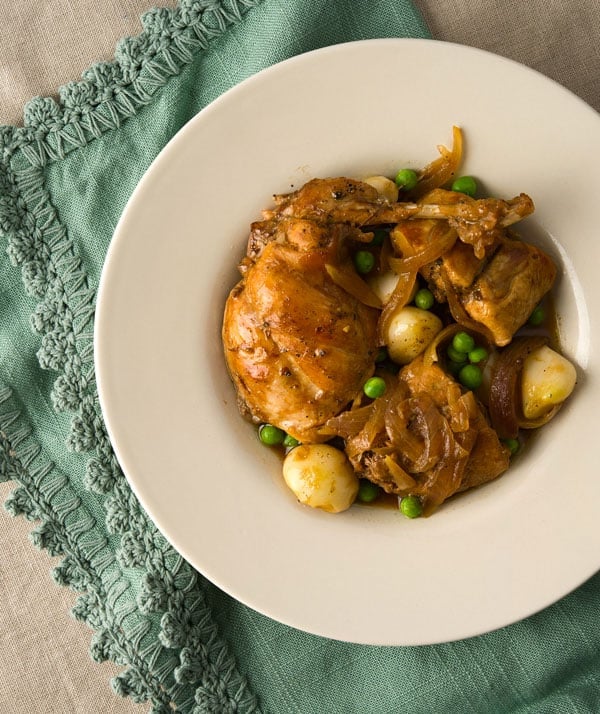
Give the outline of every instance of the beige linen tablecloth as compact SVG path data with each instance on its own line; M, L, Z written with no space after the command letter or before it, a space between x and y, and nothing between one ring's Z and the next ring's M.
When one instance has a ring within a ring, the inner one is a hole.
M91 714L97 712L141 712L146 708L112 695L107 680L117 671L116 665L92 663L87 653L91 631L67 615L75 595L54 585L48 574L54 563L47 554L38 552L26 537L32 525L0 512L0 535L3 553L0 562L0 712L39 714ZM578 0L570 4L560 0L478 0L415 0L435 38L480 47L514 59L532 67L563 84L600 111L600 3L596 0ZM83 70L96 61L110 59L118 38L140 32L139 15L153 5L146 0L0 0L0 123L21 123L22 104L34 95L52 94L59 85L78 78ZM4 500L11 486L1 485L0 497ZM510 103L510 88L503 88L506 99Z

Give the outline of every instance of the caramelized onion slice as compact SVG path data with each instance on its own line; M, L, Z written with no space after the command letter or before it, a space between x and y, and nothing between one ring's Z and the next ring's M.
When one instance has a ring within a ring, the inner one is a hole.
M417 278L417 271L413 270L405 273L400 273L398 282L393 292L384 307L377 326L378 334L378 340L380 344L385 344L387 334L390 322L396 311L401 309L409 302L415 286Z
M438 259L451 249L457 239L457 233L453 228L449 227L446 222L442 221L434 225L429 235L429 243L425 249L413 255L403 258L396 258L390 257L388 261L392 270L398 274L407 272L416 271L428 264Z
M421 496L424 508L423 515L428 516L444 501L458 491L467 462L469 454L455 439L448 423L444 419L441 430L442 456L438 464L425 475L425 479L421 481L414 493Z
M381 301L364 280L363 281L354 270L341 268L332 264L326 264L325 269L332 281L360 302L370 307L381 309L382 305Z
M489 412L492 425L498 435L502 439L517 437L521 421L519 392L520 376L524 361L529 354L547 343L547 338L540 336L532 337L518 337L513 339L512 343L499 353L494 365L491 380L489 399Z
M384 462L396 485L399 490L407 491L407 492L416 487L417 483L414 478L403 469L391 455L386 455L384 458Z
M383 344L387 335L390 322L394 314L409 302L416 284L418 270L425 265L432 262L440 257L450 249L456 240L457 233L444 222L435 225L431 231L429 244L424 250L405 258L388 257L387 262L389 266L399 277L396 287L383 309L378 326L378 335L380 343Z
M372 415L372 409L370 405L354 409L349 409L336 416L329 419L319 430L320 435L328 437L338 436L347 439L355 435L361 431Z
M414 190L409 194L409 198L412 199L422 196L435 188L441 187L445 184L455 175L462 160L463 148L463 141L462 132L459 127L453 125L453 144L451 150L444 146L438 146L440 156L425 167L419 176L419 180Z
M421 443L421 453L415 458L410 466L410 470L416 473L428 471L434 467L444 456L444 446L443 433L446 426L444 418L429 395L424 392L408 399L408 415L407 424L411 424L411 429L419 435Z
M423 360L426 367L430 367L439 360L438 352L437 351L440 345L442 345L456 334L464 329L463 326L457 323L451 323L441 330L428 345L423 354Z

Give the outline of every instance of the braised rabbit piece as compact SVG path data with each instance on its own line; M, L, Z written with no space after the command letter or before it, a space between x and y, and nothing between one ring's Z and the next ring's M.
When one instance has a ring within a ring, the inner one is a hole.
M466 196L458 197L456 192L437 189L422 198L423 214L426 206L432 206L436 213L447 207L460 207L461 216L448 219L449 226L455 230L459 239L436 260L425 263L419 269L440 302L448 302L455 321L480 331L499 346L508 344L517 330L524 325L532 311L552 286L556 277L556 267L550 257L542 250L512 236L507 228L533 211L533 202L524 193L508 202L486 199L478 202ZM434 220L415 220L397 223L391 233L391 239L398 253L407 256L422 255L436 239L434 229L438 223ZM481 216L478 222L465 219L469 214Z
M275 204L251 225L246 254L238 266L242 277L226 299L222 331L225 360L236 390L241 412L253 422L270 429L266 444L303 445L287 454L284 466L285 480L301 502L333 512L347 509L356 498L366 501L361 485L396 496L405 515L428 515L452 495L495 478L508 468L512 448L505 435L520 437L522 429L535 428L554 416L575 385L575 369L563 369L560 386L550 390L532 383L541 372L533 362L542 343L526 341L514 358L501 352L528 321L554 283L557 268L546 253L514 236L510 227L533 212L533 200L523 192L511 199L477 198L455 178L462 152L462 132L454 127L452 150L439 146L440 157L418 172L403 169L393 181L387 177L313 179L292 193L273 196ZM544 365L565 360L542 341ZM526 375L527 395L519 395L521 370Z
M363 303L334 282L327 272L327 265L342 271L353 271L345 241L363 238L357 230L345 224L327 225L308 220L283 218L271 229L270 238L253 262L243 264L244 277L232 291L226 303L223 327L223 339L227 363L238 393L241 409L255 421L275 424L300 441L323 441L317 430L327 419L343 410L360 390L364 382L374 371L378 310ZM254 230L249 253L257 254Z
M487 421L484 411L471 391L466 391L436 363L429 363L421 355L401 370L397 378L387 376L387 390L382 397L358 409L346 411L330 420L325 428L329 434L343 437L346 442L346 452L357 473L383 489L386 493L401 496L418 496L426 516L451 495L494 479L509 467L509 453Z

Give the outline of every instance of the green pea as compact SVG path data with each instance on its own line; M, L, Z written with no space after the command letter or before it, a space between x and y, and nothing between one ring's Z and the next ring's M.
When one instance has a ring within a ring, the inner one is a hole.
M259 427L259 438L262 443L268 446L282 445L286 436L285 432L281 429L271 424L264 424Z
M364 250L360 250L355 253L354 258L354 264L357 271L362 274L367 274L374 268L375 264L375 258L373 254L369 251Z
M483 376L481 369L476 365L472 364L468 364L462 367L458 375L459 382L468 389L475 390L482 384Z
M411 169L404 168L399 171L398 172L395 178L395 182L398 187L402 189L407 191L411 190L416 187L418 181L418 177L415 171Z
M430 290L426 288L421 288L415 295L414 302L417 307L424 310L429 310L433 306L435 301L433 294Z
M388 357L388 352L385 346L381 346L383 347L379 347L375 357L375 363L380 363L385 361Z
M416 518L422 515L423 509L420 500L417 496L412 495L401 498L399 507L404 516L410 518Z
M452 342L452 345L454 349L466 355L475 348L475 341L472 336L465 332L461 331L454 335Z
M537 326L541 325L544 321L546 316L544 308L539 304L533 311L528 319L528 323L533 326Z
M508 438L501 441L508 447L511 457L515 455L519 451L520 447L520 443L518 439L514 438Z
M299 445L301 443L296 439L288 434L286 434L283 441L283 445L287 448L293 448Z
M461 364L467 361L467 354L461 351L455 349L451 343L447 348L446 352L448 356L453 363Z
M374 247L381 246L389 235L387 231L383 229L375 229L373 232L375 237L370 241L369 245Z
M386 384L383 378L379 377L372 377L366 381L363 387L363 390L366 396L373 399L380 397L385 393L386 389Z
M468 352L468 358L471 363L476 364L486 360L488 356L487 350L484 347L478 346Z
M454 180L451 187L453 191L462 193L467 195L471 197L474 197L477 191L477 184L475 180L472 176L461 176Z
M367 479L361 479L359 483L359 488L357 496L358 500L364 503L369 503L374 501L380 494L381 490L378 486Z

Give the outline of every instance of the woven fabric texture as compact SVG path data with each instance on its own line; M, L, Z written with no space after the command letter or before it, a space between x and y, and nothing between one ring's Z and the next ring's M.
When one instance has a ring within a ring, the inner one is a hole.
M600 95L598 78L600 74L600 27L599 6L597 0L579 0L575 3L566 3L562 0L528 0L524 2L500 2L496 0L478 0L476 8L463 0L415 0L434 37L484 49L524 63L569 88L600 112Z

